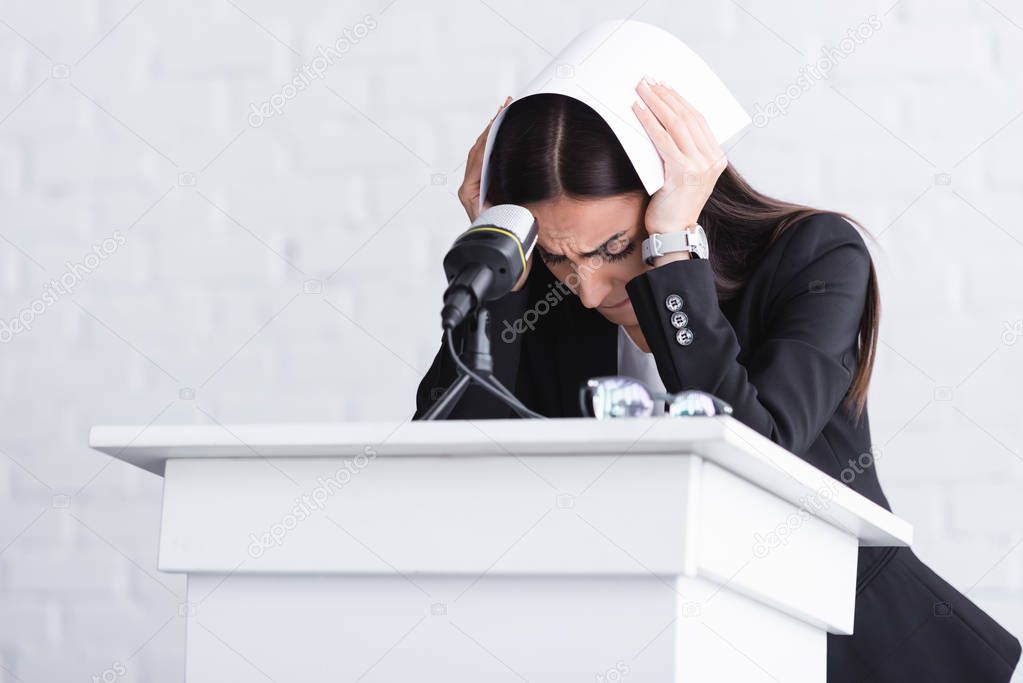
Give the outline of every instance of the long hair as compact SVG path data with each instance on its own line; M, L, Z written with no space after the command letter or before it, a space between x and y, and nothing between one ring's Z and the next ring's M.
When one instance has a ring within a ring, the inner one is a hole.
M573 98L555 94L537 94L521 99L510 106L494 140L489 165L490 179L485 200L492 205L507 203L520 204L541 201L563 195L574 198L592 198L631 194L648 196L632 164L611 128L592 108ZM730 162L719 178L698 220L705 229L712 253L711 264L719 302L731 299L743 288L767 249L790 227L815 214L839 214L873 239L861 224L844 213L813 208L768 197L752 188ZM868 389L877 350L880 309L880 298L875 267L871 259L867 297L859 327L857 343L857 368L845 400L858 421L865 411Z

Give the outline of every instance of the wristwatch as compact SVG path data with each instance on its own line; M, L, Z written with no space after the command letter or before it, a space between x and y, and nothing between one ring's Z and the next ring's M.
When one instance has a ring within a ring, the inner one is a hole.
M687 251L695 258L705 259L709 258L709 247L705 231L698 223L694 223L682 231L652 234L642 242L642 255L644 263L652 266L654 258L676 252Z

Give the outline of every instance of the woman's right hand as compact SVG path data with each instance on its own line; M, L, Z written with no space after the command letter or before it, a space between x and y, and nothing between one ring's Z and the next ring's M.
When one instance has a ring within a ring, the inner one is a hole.
M481 187L481 178L483 158L487 139L492 123L499 113L511 102L512 98L508 96L505 101L498 109L469 152L463 182L458 191L458 197L466 212L470 222L474 222L480 213L479 202ZM533 258L531 253L527 259L524 271L511 291L519 291L525 284L530 272Z
M498 107L497 111L470 150L468 156L463 182L458 191L458 197L469 218L470 222L474 222L480 213L479 205L482 165L486 143L490 128L495 118L510 102L512 98L508 96L503 104Z

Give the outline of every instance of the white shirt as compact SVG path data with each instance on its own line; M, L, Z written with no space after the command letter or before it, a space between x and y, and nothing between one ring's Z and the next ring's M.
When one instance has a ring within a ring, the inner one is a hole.
M663 394L666 390L660 376L652 353L645 352L636 345L623 326L618 325L618 371L619 375L630 377L638 380L648 387L651 391ZM654 415L664 415L664 401L655 401Z

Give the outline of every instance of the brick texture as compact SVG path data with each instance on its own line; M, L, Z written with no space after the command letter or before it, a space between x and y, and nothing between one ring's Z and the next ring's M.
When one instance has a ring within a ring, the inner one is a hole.
M415 389L436 351L443 251L465 219L456 197L467 150L496 108L574 35L597 20L628 16L635 2L278 2L255 0L169 3L123 0L49 3L9 0L0 11L0 321L24 318L30 328L0 337L0 681L111 680L178 681L182 675L184 581L155 571L160 480L87 449L91 424L408 419ZM1023 180L1017 153L1023 146L1023 10L1011 2L896 0L792 7L762 0L706 3L643 3L635 18L664 26L684 39L716 69L751 112L785 94L806 65L876 18L868 36L771 119L729 146L729 158L758 188L780 197L849 212L872 232L883 297L881 347L869 405L879 468L895 510L915 524L920 556L1018 635L1023 633L1023 425L1019 418L1023 357L1023 292L1017 281L1023 248L1018 209ZM326 46L346 35L357 36L344 54L304 89L283 100L284 86ZM67 276L74 285L47 303L43 292ZM259 106L277 97L280 112L253 117Z

